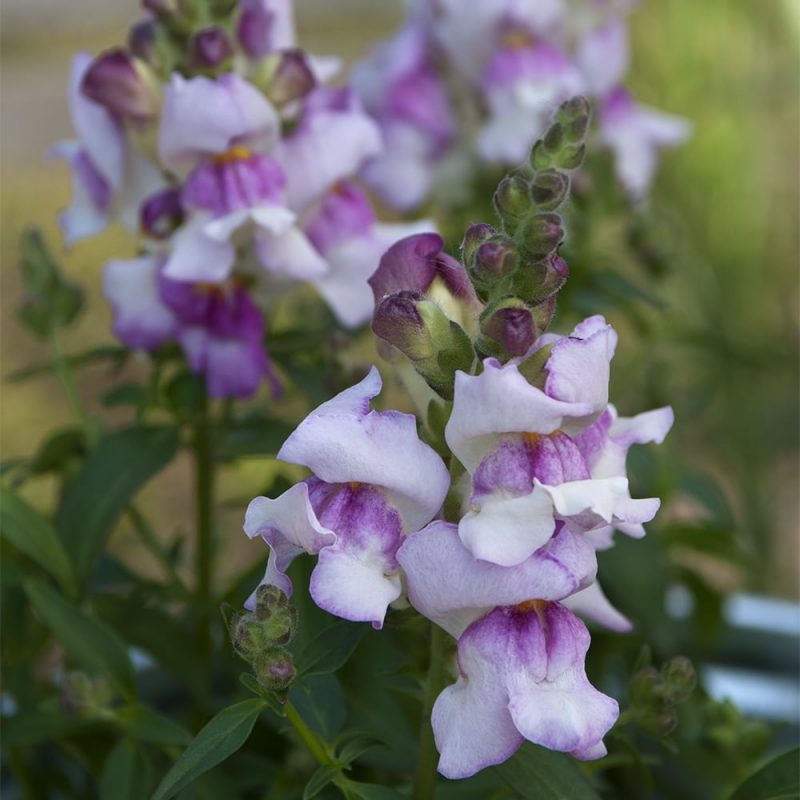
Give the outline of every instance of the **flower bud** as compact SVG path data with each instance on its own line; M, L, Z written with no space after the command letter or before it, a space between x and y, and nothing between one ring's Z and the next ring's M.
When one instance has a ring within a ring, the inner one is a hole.
M261 656L254 662L253 667L256 677L261 685L265 688L272 691L283 691L290 686L296 675L296 670L290 653L283 648L273 648Z
M121 48L115 48L100 55L92 62L83 79L81 89L84 95L95 102L104 106L114 115L121 118L129 118L140 122L153 119L158 111L158 99L151 82L145 75L147 68L143 62L139 62Z
M258 620L266 620L275 610L284 608L288 606L288 596L278 587L273 585L263 584L256 589L255 604L255 615Z
M168 188L156 193L148 198L142 205L140 209L140 228L143 234L156 239L166 239L181 225L184 216L180 198L180 190L172 188Z
M409 291L402 291L383 299L375 309L372 327L373 332L380 338L388 342L402 352L412 361L418 361L432 357L434 353L434 345L432 336L428 330L418 306L424 303L432 304L432 301L425 301L421 296Z
M471 256L466 262L467 271L476 289L486 295L505 277L515 272L519 264L519 257L516 246L512 240L502 234L498 234L489 240L482 243L476 248L471 248Z
M177 0L142 0L142 6L147 10L157 17L164 17L173 15L178 11Z
M539 260L548 255L557 248L563 239L564 233L560 216L553 213L541 213L533 216L526 220L519 233L518 239L524 245L525 249L532 260Z
M683 656L676 656L662 666L662 673L667 694L672 701L679 703L685 701L696 685L696 673L694 667L689 659Z
M192 37L189 47L189 64L191 68L198 70L212 70L220 66L233 55L233 46L225 30L217 26L213 26L199 31Z
M568 144L579 144L586 138L591 118L591 108L587 99L582 96L576 96L564 102L557 110L554 119L561 126L563 137Z
M307 56L302 50L294 48L277 53L265 59L254 77L254 82L261 87L271 102L279 106L300 99L309 93L316 86L316 79Z
M158 33L158 27L156 22L150 18L141 20L133 24L128 33L127 44L128 48L133 55L145 62L150 63L156 60Z
M542 302L534 306L530 309L532 314L534 324L540 333L546 331L550 324L554 315L556 308L556 294L554 293Z
M547 169L536 174L530 188L532 199L540 211L552 211L559 207L564 201L569 190L570 184L568 176L556 169Z
M499 184L493 198L494 207L507 226L513 229L519 221L531 210L531 187L529 181L521 175L506 175Z
M525 304L522 300L513 297L504 299L487 307L480 317L480 330L483 336L500 345L510 357L516 357L525 355L534 343L538 334L531 310Z
M486 223L478 223L469 226L466 231L462 243L462 253L465 263L469 263L472 259L474 253L480 245L494 237L498 232L494 227Z

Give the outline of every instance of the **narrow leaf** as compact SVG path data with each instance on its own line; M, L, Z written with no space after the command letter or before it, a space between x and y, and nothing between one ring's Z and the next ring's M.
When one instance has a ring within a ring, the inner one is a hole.
M74 660L89 672L104 676L123 693L130 694L133 690L134 672L124 644L113 631L100 621L90 616L77 606L42 582L30 580L25 582L24 587L33 607L56 638Z
M525 800L598 800L598 796L569 756L527 743L525 743L510 760L494 768L504 781Z
M368 629L366 625L341 621L328 627L301 649L296 659L297 676L307 676L335 672L346 663Z
M165 800L172 797L189 785L198 777L226 759L235 752L246 742L259 715L268 705L263 699L250 699L226 708L220 712L206 724L162 780L151 800Z
M150 764L142 753L130 740L122 738L110 753L106 760L100 780L99 793L100 800L142 800L147 797L150 786L151 774Z
M50 522L22 498L4 485L0 484L0 535L37 563L57 579L66 591L73 592L75 585L74 574L67 555Z
M169 463L176 453L179 443L177 431L173 428L151 428L135 427L111 434L99 443L86 460L80 472L67 488L57 519L57 528L61 534L69 552L73 554L79 579L84 581L119 517L145 482Z
M781 800L785 798L800 798L800 748L795 748L778 756L752 775L735 791L729 800Z
M321 765L313 774L306 785L302 796L303 800L311 800L315 797L338 776L338 770L330 766Z
M161 715L143 706L131 706L115 712L115 721L129 736L140 741L163 745L171 745L186 746L191 742L192 736L184 727Z

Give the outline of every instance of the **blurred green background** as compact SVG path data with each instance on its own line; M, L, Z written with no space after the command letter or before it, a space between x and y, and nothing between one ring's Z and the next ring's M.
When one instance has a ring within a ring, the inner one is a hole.
M628 336L618 348L612 397L625 413L642 408L642 402L621 387L635 387L641 366L656 362L679 421L669 441L672 452L715 478L733 509L739 538L753 568L747 573L719 573L721 589L747 588L785 596L798 596L798 221L800 214L798 182L800 6L795 0L702 0L645 0L632 17L633 64L628 83L643 102L692 119L695 133L687 146L664 155L652 202L670 221L674 267L653 289L665 303L657 355ZM17 262L18 236L27 224L41 225L57 244L56 214L69 200L69 178L62 164L44 159L49 144L71 135L66 102L66 84L72 51L83 48L96 52L119 41L138 12L136 0L84 0L79 6L66 0L6 0L3 10L2 67L2 375L49 358L48 348L30 339L17 325L13 314L21 294ZM401 2L298 0L300 43L318 53L358 57L378 37L390 34L402 17ZM3 385L0 434L4 459L30 454L47 432L69 421L70 413L54 377ZM133 240L114 230L96 240L76 247L65 259L67 274L90 292L90 311L65 342L72 353L110 340L109 315L99 293L100 270L106 258L132 256ZM147 493L172 528L188 526L188 467L179 459ZM225 473L221 495L230 502L224 524L238 542L243 504L262 483L259 466L250 462ZM102 367L79 374L85 396L95 398L110 379ZM32 489L44 503L53 487L41 481ZM229 570L250 556L242 552L229 558ZM126 531L121 529L115 547L126 549ZM669 513L692 515L691 507Z

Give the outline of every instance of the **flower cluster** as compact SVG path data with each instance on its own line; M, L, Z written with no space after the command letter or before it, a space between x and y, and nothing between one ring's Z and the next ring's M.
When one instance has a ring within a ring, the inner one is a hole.
M568 269L556 252L562 224L556 211L569 189L569 170L579 165L590 118L584 99L564 103L531 155L532 170L504 179L494 197L502 226L472 225L465 238L462 263L444 253L442 239L434 234L411 236L388 249L370 282L376 297L373 329L388 349L402 352L433 391L426 423L428 445L420 440L414 416L369 408L382 385L377 371L313 412L288 439L278 457L309 468L313 475L275 499L256 498L247 511L245 529L249 537L261 537L271 548L264 582L290 593L287 564L302 551L318 557L309 590L317 605L345 619L383 625L388 608L405 595L415 609L458 640L454 682L438 696L431 717L443 775L461 779L510 757L525 739L588 760L606 754L603 738L618 718L617 702L590 685L583 663L591 640L581 616L620 632L631 624L606 598L597 580L596 549L612 547L614 530L639 538L659 507L658 498L632 499L626 471L626 453L634 443L661 442L674 421L669 407L623 419L609 403L609 374L618 336L601 315L585 319L566 336L546 332Z
M414 0L404 27L356 69L354 81L367 109L379 120L389 147L365 166L363 176L387 203L401 209L417 208L442 179L453 180L457 169L463 177L475 157L491 164L516 165L543 131L550 114L559 103L580 93L593 97L599 109L598 140L614 154L618 179L635 200L645 195L655 172L659 148L677 145L689 135L686 121L638 104L623 84L630 60L626 17L633 3L586 0L551 0L532 2L513 0L474 0L466 10L460 0Z
M272 293L288 280L313 282L344 326L364 324L372 313L372 295L366 282L386 248L401 237L433 227L430 223L380 224L364 191L353 181L362 167L383 151L382 132L365 111L352 88L327 85L339 68L332 60L313 57L296 47L290 0L244 0L215 14L213 4L200 16L192 5L145 1L148 16L132 28L127 46L110 50L93 59L85 53L75 57L70 80L70 107L78 141L57 144L53 152L72 165L74 200L61 219L68 244L99 233L114 219L140 235L142 255L132 261L111 261L105 272L105 292L113 308L115 334L130 347L151 350L170 340L179 343L192 370L204 374L211 396L246 397L253 394L266 376L275 383L264 346L265 316L253 298Z

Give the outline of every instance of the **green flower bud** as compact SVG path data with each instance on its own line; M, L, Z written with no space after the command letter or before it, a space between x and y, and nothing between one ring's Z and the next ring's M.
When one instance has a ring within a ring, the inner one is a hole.
M685 701L693 690L696 684L696 673L694 667L689 659L683 656L677 656L663 665L661 672L663 677L666 692L671 700L678 703Z
M551 213L541 213L533 216L526 220L518 233L517 238L523 246L531 260L538 260L544 258L557 248L564 238L564 230L562 226L562 221L559 215Z
M481 315L479 324L482 337L478 344L479 348L494 355L502 355L516 357L526 354L536 340L538 333L531 311L520 298L511 297L502 299L488 306ZM496 348L486 347L485 339L489 339L501 348L504 353L498 353Z
M554 169L548 169L536 174L531 185L531 196L539 211L552 211L559 207L564 201L569 191L570 183L568 176Z
M288 606L288 598L284 592L276 586L263 584L256 589L255 606L255 615L257 619L262 620L266 619L274 610Z
M288 688L295 678L296 670L291 654L283 648L278 647L270 650L260 656L253 664L254 672L259 683L265 688L272 691L282 691Z
M564 102L555 113L554 120L560 125L564 139L571 144L582 143L588 131L591 118L591 107L588 100L582 96L576 96Z
M507 228L513 229L525 215L529 213L531 206L531 187L529 181L521 175L506 175L499 184L493 198L494 206L498 214L502 219Z

